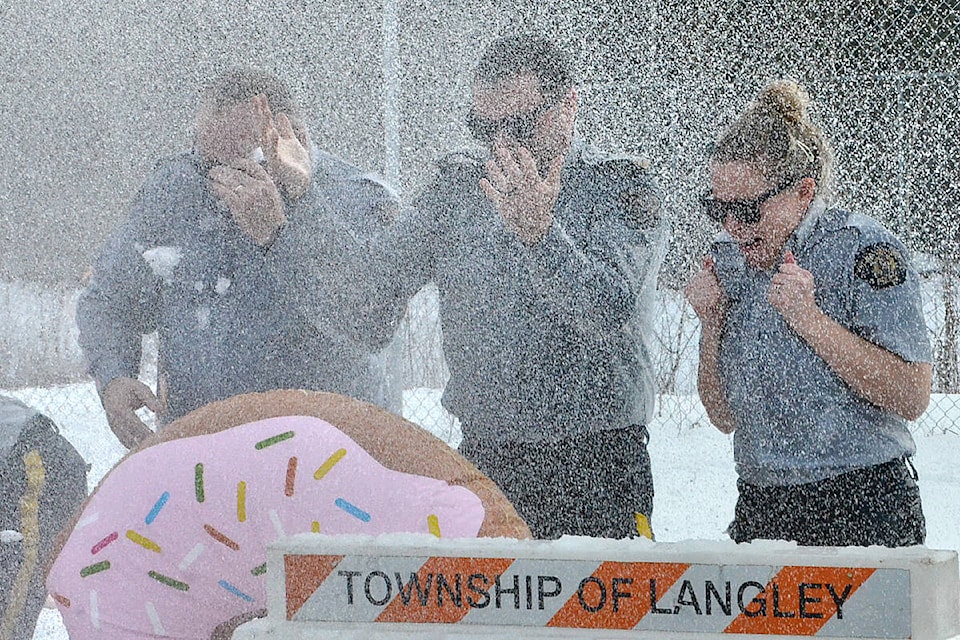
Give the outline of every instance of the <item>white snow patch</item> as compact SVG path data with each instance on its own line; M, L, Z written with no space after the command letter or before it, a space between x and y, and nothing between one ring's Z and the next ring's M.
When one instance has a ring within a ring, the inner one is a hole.
M19 542L23 540L23 536L20 532L13 530L4 530L0 532L0 542L5 544L10 543L14 543Z
M154 273L166 281L172 280L174 270L179 263L182 257L181 251L178 247L170 246L158 246L141 252L143 257Z
M222 295L228 290L231 285L231 280L227 278L220 276L217 280L215 287L215 291L218 295Z
M194 289L199 293L203 291L205 287L205 284L201 281L196 281L194 284Z
M199 329L204 330L208 328L211 314L211 309L206 306L197 307L196 314Z

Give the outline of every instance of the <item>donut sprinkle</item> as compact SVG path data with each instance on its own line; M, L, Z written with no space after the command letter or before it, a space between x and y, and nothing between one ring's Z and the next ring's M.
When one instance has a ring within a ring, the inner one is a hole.
M340 497L335 500L335 506L349 514L364 522L370 522L371 518L371 515L349 502Z
M279 539L286 537L285 531L280 520L276 510L269 510L269 518Z
M284 441L292 438L296 435L294 431L288 431L265 439L258 442L254 445L256 450L261 450Z
M91 590L89 594L89 606L91 623L94 628L99 630L101 626L100 624L98 596L97 591Z
M160 636L165 636L166 632L159 618L159 616L153 603L148 601L145 606L146 612L153 628L154 634Z
M111 565L109 561L105 560L82 568L80 570L80 577L85 578L110 569Z
M95 555L101 551L110 544L118 539L118 532L113 532L108 535L96 543L91 549L91 554Z
M208 524L204 524L203 527L208 534L217 541L234 551L239 551L240 549L239 544L216 529Z
M246 521L246 482L240 481L237 485L237 520L242 523Z
M254 598L243 592L239 589L225 580L220 580L218 584L224 589L234 595L249 602L254 602Z
M204 550L204 545L201 543L197 543L183 559L178 566L180 570L185 570L198 559Z
M294 493L296 474L298 461L297 457L291 457L288 462L285 480L285 495L288 497L292 497Z
M164 492L156 502L146 517L145 520L146 525L151 525L171 496L169 492Z
M198 462L195 466L194 480L196 501L199 503L203 503L205 499L204 484L204 479L203 475L204 471L204 465Z
M156 553L161 553L161 547L155 542L143 536L132 530L128 530L126 533L126 537L132 541L148 550L152 551Z
M149 577L164 585L184 592L189 590L189 585L183 582L151 570L147 573Z
M315 481L323 478L347 453L346 449L340 448L333 454L318 468L314 474Z

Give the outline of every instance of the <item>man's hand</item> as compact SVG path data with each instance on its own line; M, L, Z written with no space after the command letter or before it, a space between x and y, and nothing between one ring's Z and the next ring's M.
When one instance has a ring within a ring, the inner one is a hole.
M312 169L309 152L305 145L297 136L289 119L286 114L280 113L274 120L265 95L259 95L253 98L254 107L263 128L262 132L263 150L267 166L267 170L289 198L296 199L303 195L308 189L312 175Z
M495 206L506 224L525 244L532 245L538 243L546 234L553 222L553 211L560 189L560 175L564 160L563 155L555 158L545 177L541 176L535 160L529 150L522 146L512 148L501 142L496 142L493 148L493 157L486 163L487 177L480 180L480 186L487 197Z
M138 380L130 378L114 378L101 391L101 400L106 413L108 424L120 442L128 449L133 449L145 438L154 432L135 414L136 410L144 407L158 414L163 412L163 406L151 389Z
M703 261L703 267L688 283L684 289L684 295L699 317L703 331L714 332L719 332L725 320L727 301L718 280L715 270L715 264L712 256L706 256Z
M777 310L788 324L804 336L803 323L814 322L820 315L820 310L816 303L814 282L812 274L798 265L791 251L787 251L777 273L773 275L768 295L768 300Z
M262 246L272 241L280 228L286 221L283 201L275 184L264 168L252 160L242 159L236 161L229 166L221 165L214 166L208 173L210 188L227 203L235 220L243 233Z

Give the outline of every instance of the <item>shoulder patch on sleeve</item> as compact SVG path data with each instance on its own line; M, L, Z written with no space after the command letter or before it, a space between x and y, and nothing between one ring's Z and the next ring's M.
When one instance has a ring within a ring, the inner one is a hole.
M854 273L856 277L866 282L874 289L881 289L902 284L906 279L907 270L905 258L900 250L892 244L885 242L880 242L863 247L855 257Z

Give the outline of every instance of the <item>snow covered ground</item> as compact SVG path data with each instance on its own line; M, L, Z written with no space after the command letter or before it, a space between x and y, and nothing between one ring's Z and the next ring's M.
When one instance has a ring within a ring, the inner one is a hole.
M651 427L651 453L656 489L653 523L658 540L668 542L699 539L725 540L724 530L731 517L736 498L735 477L732 458L732 437L721 434L709 425L696 398L687 396L663 396L660 401L658 417ZM942 433L945 424L960 424L960 411L954 410L955 398L936 397L916 428L918 449L915 464L919 472L921 489L927 521L927 545L932 548L960 550L960 474L956 471L960 458L960 437L954 433ZM77 384L45 389L33 389L7 393L39 407L59 424L65 435L91 465L89 477L92 488L125 452L109 431L102 413L95 411L78 412L76 407L90 407L96 396L91 384ZM56 610L44 610L34 638L38 640L68 640ZM408 418L423 421L425 413L418 414L418 408L432 405L438 393L434 390L413 390L404 395ZM426 425L450 443L459 442L459 433L453 420L435 419ZM82 421L76 418L79 412L87 415ZM677 415L685 416L678 424Z

